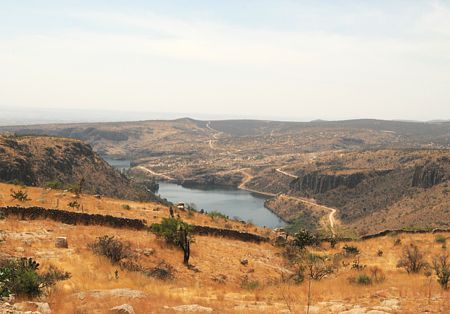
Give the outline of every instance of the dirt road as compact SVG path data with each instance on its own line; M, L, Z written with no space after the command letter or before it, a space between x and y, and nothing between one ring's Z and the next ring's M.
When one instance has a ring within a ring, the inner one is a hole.
M176 179L167 175L160 173L155 172L152 170L143 166L137 166L136 168L140 169L153 175L156 176L162 177L168 180L176 180Z
M271 197L281 197L307 204L324 209L329 211L328 218L328 222L330 226L331 231L335 236L335 226L336 222L335 218L336 210L337 209L326 206L318 204L312 201L297 197L284 194L277 194L266 192L259 191L252 189L246 187L246 184L252 180L253 176L246 171L246 169L240 169L240 172L245 176L238 188L244 190L254 193L265 195ZM291 177L297 178L297 176L288 173L281 170L281 168L278 168L277 171Z

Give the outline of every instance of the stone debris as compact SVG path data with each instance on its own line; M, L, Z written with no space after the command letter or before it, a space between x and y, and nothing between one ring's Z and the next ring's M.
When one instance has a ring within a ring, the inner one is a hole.
M126 288L117 288L119 289L101 290L93 290L74 294L74 296L80 299L81 300L85 299L87 296L95 298L104 298L109 297L116 298L120 297L127 298L142 298L146 296L144 292L139 290L134 290Z
M122 304L122 305L114 307L110 309L110 312L114 313L123 314L135 314L134 310L132 306L128 304Z
M30 311L33 313L49 314L53 313L52 312L48 303L42 302L36 302L26 301L28 302L23 302L17 303L12 306L12 309L15 311L29 312Z
M58 248L68 248L68 242L66 237L57 237L55 241L55 247Z
M397 313L400 308L400 300L393 298L389 299L386 299L380 302L380 304L375 306L370 306L366 304L362 305L356 304L351 304L338 301L334 301L320 302L314 305L311 305L309 311L311 313L328 313L351 314L388 314ZM305 314L307 310L305 306Z
M189 305L181 305L172 307L164 306L164 309L168 310L172 310L178 312L193 312L212 313L213 311L213 309L209 307L205 307L197 304L191 304Z
M152 248L148 248L143 250L143 254L148 257L149 256L153 255L155 252L156 251Z

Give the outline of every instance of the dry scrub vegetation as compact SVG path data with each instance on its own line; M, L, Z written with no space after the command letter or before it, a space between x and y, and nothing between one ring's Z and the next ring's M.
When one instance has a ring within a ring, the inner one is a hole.
M105 313L112 307L126 303L132 305L136 313L167 313L176 312L171 308L185 304L198 304L219 313L304 313L306 304L311 303L310 312L331 313L360 308L362 313L376 309L390 313L417 313L418 309L435 313L450 313L448 290L441 289L435 274L433 256L440 256L446 249L450 234L398 234L362 241L339 242L333 247L327 242L307 247L307 252L297 247L246 242L217 237L196 235L191 247L190 267L183 264L183 251L150 232L96 226L70 225L44 220L22 220L12 217L4 217L0 222L0 244L1 256L32 257L44 267L53 266L70 273L71 277L56 284L43 299L48 302L54 313ZM147 224L158 223L169 216L169 208L155 203L143 203L81 195L77 198L61 191L29 188L0 184L0 205L39 206L133 218L145 219ZM275 238L275 233L269 230L196 213L177 212L185 222L243 230ZM416 274L398 267L406 248L416 245L426 263ZM104 241L118 240L112 246L122 248L124 253L108 259L95 245L105 235ZM19 203L10 196L10 189L26 191L29 199ZM67 237L69 247L65 249L55 248L55 238L61 236ZM169 272L170 276L154 276L158 268ZM67 206L76 199L80 208Z

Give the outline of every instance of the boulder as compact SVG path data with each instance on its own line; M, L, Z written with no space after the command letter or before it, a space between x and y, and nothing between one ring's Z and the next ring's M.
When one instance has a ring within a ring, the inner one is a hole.
M33 311L38 312L42 314L51 314L52 312L48 303L42 302L36 302L26 301L28 302L23 302L17 303L13 305L13 309L17 311Z
M68 242L66 237L57 237L55 241L55 247L58 248L68 248Z
M147 248L143 250L143 254L148 257L149 256L153 255L155 251L153 248Z
M248 264L248 260L246 259L241 259L240 262L242 265L247 266Z

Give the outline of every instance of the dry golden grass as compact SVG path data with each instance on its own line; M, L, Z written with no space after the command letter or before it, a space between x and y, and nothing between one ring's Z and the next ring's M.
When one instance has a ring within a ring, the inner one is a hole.
M282 273L287 271L287 264L281 255L282 249L273 246L269 243L256 244L215 237L196 236L192 247L191 264L197 266L199 273L188 269L182 263L182 251L169 247L152 234L145 232L97 226L73 226L45 220L22 221L9 217L0 221L0 227L4 241L0 245L1 252L11 255L33 257L44 267L53 264L71 273L72 277L68 281L60 282L45 298L55 313L106 313L109 308L125 303L131 304L137 313L171 313L163 307L185 304L198 304L212 308L219 313L274 313L290 309L292 313L303 313L307 298L307 284L294 285L282 282ZM382 269L386 277L384 282L367 286L361 286L349 283L348 278L358 273L349 266L341 266L337 273L312 284L312 304L336 300L347 305L375 306L385 299L395 298L401 300L401 313L417 313L418 309L427 309L435 313L448 313L449 293L441 290L433 276L431 282L423 274L409 275L396 267L403 246L413 242L421 248L428 260L442 250L442 244L436 243L434 234L407 235L403 234L362 241L348 242L361 250L360 263ZM131 244L133 250L151 248L156 252L150 256L139 255L138 260L145 267L153 267L163 260L175 268L175 278L170 281L161 281L136 272L130 272L112 264L105 258L95 255L87 245L102 235L113 235ZM84 195L79 198L86 212L98 213L145 219L149 222L157 221L168 215L168 209L158 204L132 202L106 198L99 200L91 196ZM53 207L56 197L60 197L60 208L70 209L62 206L72 199L71 193L59 196L60 191L49 191L37 188L26 188L31 200L22 205ZM94 290L106 290L124 288L142 291L146 297L138 298L105 296L97 299L88 292ZM224 226L224 221L215 222L203 215L188 216L183 213L185 219L196 223ZM0 206L15 204L9 196L9 190L14 186L1 184ZM342 252L343 243L332 250L327 243L316 249L319 254L332 254ZM67 236L69 249L56 249L53 242L57 236ZM244 277L259 284L252 290L240 288ZM232 221L233 228L245 228L254 231L254 227L245 227ZM240 263L241 258L248 259L249 263L246 267ZM222 284L213 279L222 276L226 278ZM124 202L133 208L129 210L121 208ZM401 239L402 245L393 245L397 238ZM343 259L346 263L351 264L353 257ZM381 257L376 254L380 249L384 252ZM256 232L266 232L261 227ZM117 269L119 278L114 277ZM158 206L160 211L153 211Z

